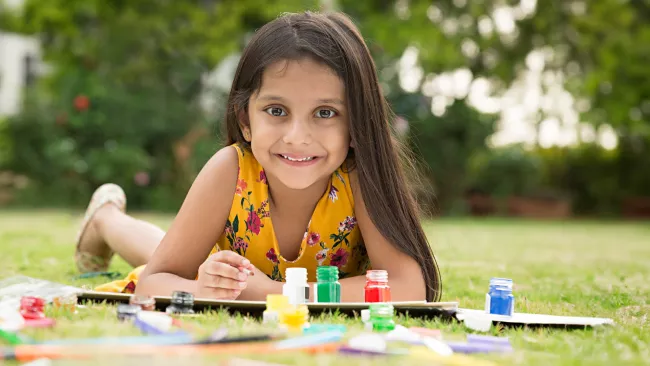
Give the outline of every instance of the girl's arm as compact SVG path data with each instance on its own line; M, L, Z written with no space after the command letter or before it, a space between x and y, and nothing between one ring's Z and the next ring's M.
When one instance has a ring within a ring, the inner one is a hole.
M208 161L195 180L171 226L159 245L142 273L135 292L152 295L169 296L173 291L180 290L197 294L198 288L196 278L198 269L207 258L219 237L223 233L235 190L238 171L238 160L237 151L232 147L227 147L220 150Z
M387 270L392 301L426 301L426 291L425 284L421 269L416 261L400 251L381 234L371 220L366 208L358 183L356 170L349 173L355 204L355 214L373 269L380 269ZM283 283L271 280L261 272L255 276L249 278L249 287L241 293L240 300L265 300L267 294L281 294ZM366 281L365 275L340 279L341 287L341 302L365 302L365 297L364 289ZM310 301L314 301L313 283L310 283ZM251 286L253 281L257 285Z

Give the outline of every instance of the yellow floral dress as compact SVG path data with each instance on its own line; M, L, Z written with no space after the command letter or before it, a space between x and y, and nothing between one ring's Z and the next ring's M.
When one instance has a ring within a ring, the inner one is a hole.
M285 269L292 267L306 268L309 282L316 282L316 267L321 266L335 266L339 268L339 277L343 278L365 274L366 270L370 268L369 258L358 227L354 212L354 201L348 174L342 166L332 174L328 188L317 204L305 232L297 259L289 261L281 256L269 211L269 193L267 180L264 170L248 148L235 144L238 153L239 167L236 188L230 212L224 231L210 254L223 250L231 250L249 259L252 264L272 279L278 281L285 281ZM95 288L96 291L122 292L133 292L139 275L142 270L142 266L133 270L125 279L112 282Z
M285 269L292 267L307 268L308 282L316 281L316 267L329 265L338 267L340 278L364 274L369 265L369 259L354 214L354 201L347 171L341 167L333 173L326 191L317 204L305 232L297 259L288 262L280 253L269 211L269 202L268 185L264 170L254 157L251 151L238 145L234 145L238 152L239 160L239 170L237 184L229 217L223 234L217 242L213 253L221 249L234 251L249 259L251 263L275 281L284 281Z

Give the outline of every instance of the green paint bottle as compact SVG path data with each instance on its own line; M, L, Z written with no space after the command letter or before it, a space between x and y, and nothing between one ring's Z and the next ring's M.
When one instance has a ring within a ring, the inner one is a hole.
M339 273L338 271L338 267L334 266L319 266L316 273L317 281L315 285L315 303L341 303L341 286L338 280Z
M373 303L369 305L369 314L370 316L369 323L372 324L372 330L379 332L384 332L393 330L395 327L395 323L393 319L394 315L394 310L393 305L386 303Z

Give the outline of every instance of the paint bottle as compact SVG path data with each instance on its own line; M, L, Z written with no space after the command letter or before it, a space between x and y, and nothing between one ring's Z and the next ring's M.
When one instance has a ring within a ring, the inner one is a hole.
M373 304L370 304L369 308L370 318L369 323L371 323L373 331L383 332L390 331L395 328L395 323L393 319L394 315L394 309L391 304L383 303L377 303Z
M512 293L513 282L511 279L503 278L490 278L489 290L486 295L485 312L489 314L511 316L514 312L514 297Z
M281 326L287 330L291 334L302 334L305 327L309 326L308 320L309 316L309 312L307 307L304 303L296 306L289 305L289 307L280 313L280 320Z
M155 306L156 302L154 297L145 295L133 295L130 299L129 303L132 305L140 306L142 310L147 311L155 311Z
M33 319L41 319L45 317L44 311L45 301L43 298L31 296L23 296L20 301L20 313L24 319L28 320Z
M391 302L391 297L390 288L388 284L388 273L384 270L368 270L366 275L365 296L365 302L369 303L382 302Z
M289 307L289 300L287 296L276 294L268 294L266 301L266 308L263 314L263 323L267 324L271 324L279 322L280 317L280 313L285 310Z
M171 303L166 309L166 313L171 314L194 314L193 308L194 302L194 297L192 293L181 291L173 291L171 299Z
M337 266L319 266L317 269L317 282L314 286L314 302L319 303L341 303L341 286L338 280L339 272Z
M136 316L141 310L139 306L127 304L119 304L117 307L117 317L119 321L130 321L135 320Z
M307 283L307 272L306 268L287 268L285 272L286 283L283 286L283 295L287 296L291 305L298 305L307 303L309 299L309 286Z

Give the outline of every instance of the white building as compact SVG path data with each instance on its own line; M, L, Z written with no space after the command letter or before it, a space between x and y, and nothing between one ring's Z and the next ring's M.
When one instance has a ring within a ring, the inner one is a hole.
M40 54L38 42L33 38L12 34L0 32L0 117L12 115L19 112L22 100L23 91L29 78L33 77L35 70L34 66L40 58Z
M27 80L33 76L36 71L35 67L40 59L40 49L38 43L34 38L8 33L0 32L0 117L16 114L20 109L23 91ZM6 6L15 9L22 5L23 0L0 0Z

